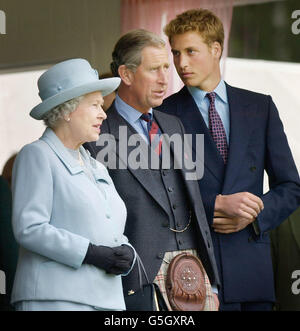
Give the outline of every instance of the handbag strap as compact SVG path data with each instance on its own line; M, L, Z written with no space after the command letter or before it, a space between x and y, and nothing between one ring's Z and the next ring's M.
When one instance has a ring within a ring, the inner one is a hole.
M137 262L138 270L139 281L140 289L143 289L143 286L142 271L146 279L148 285L150 282L146 271L142 261L138 254L136 254L136 258Z
M139 279L140 289L143 294L144 290L142 278L142 271L146 279L147 283L152 285L152 291L155 308L154 311L158 311L163 310L168 311L168 309L164 299L158 287L155 283L150 283L147 273L141 259L138 254L136 254L137 258L136 257L138 267Z

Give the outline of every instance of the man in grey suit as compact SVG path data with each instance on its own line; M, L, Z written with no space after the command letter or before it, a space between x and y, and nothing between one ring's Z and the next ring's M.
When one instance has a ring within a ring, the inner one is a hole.
M161 152L161 139L157 143L158 156L154 167L149 161L153 155L155 141L151 139L151 131L155 126L158 134L170 137L175 134L183 141L184 129L179 119L152 109L160 105L167 90L169 62L164 40L152 33L142 29L132 31L121 37L115 46L111 68L114 74L122 79L115 101L107 113L108 117L101 127L101 134L97 143L90 143L86 145L93 157L106 161L104 156L109 149L102 138L106 136L113 140L114 149L109 151L106 157L111 160L107 162L108 169L118 192L126 204L128 213L125 232L143 262L150 281L157 283L165 299L167 299L165 284L167 267L171 259L182 252L189 252L199 257L205 270L206 300L204 310L217 310L219 305L216 293L219 282L211 238L198 185L196 180L188 180L188 171L182 162L179 170L175 165L180 153L175 147L170 147L170 167L162 166L164 158L164 144ZM139 289L137 266L131 274L123 279L125 297ZM135 138L145 153L135 154L137 150L132 142Z

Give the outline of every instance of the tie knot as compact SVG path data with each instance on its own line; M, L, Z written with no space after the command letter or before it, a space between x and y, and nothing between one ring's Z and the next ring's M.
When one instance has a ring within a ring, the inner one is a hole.
M143 113L140 118L147 122L151 122L152 116L151 118L151 113Z
M215 92L209 92L211 93L207 93L206 95L210 101L211 103L215 101L216 96Z

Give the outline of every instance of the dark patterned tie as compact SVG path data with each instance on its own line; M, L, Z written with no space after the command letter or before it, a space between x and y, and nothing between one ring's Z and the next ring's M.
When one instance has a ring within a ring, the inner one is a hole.
M228 147L226 137L226 133L221 119L215 107L215 102L216 94L213 92L206 94L210 102L209 111L209 129L213 139L216 144L217 148L223 159L225 164L227 163L228 155Z
M150 113L145 113L147 114L142 114L140 118L147 122L148 136L149 134L150 144L151 146L155 151L158 155L161 155L162 142L161 135L162 133L158 125L152 116L152 114Z

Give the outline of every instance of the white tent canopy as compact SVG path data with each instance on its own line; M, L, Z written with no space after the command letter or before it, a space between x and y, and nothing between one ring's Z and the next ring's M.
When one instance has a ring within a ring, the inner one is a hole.
M300 64L281 62L276 62L257 60L250 60L227 58L224 77L228 84L239 87L266 94L271 95L279 111L280 117L284 125L285 131L299 172L300 168L300 132L299 128L300 120L300 97L299 93L300 71Z
M271 95L278 109L299 171L300 168L300 132L299 128L300 118L300 101L299 92L300 70L300 64L227 58L225 65L225 80L231 85ZM29 113L32 108L41 101L38 96L37 81L38 78L45 69L25 72L0 74L0 121L1 125L0 136L0 173L8 157L15 152L19 151L22 146L39 138L44 130L44 126L41 121L37 121L29 117Z

